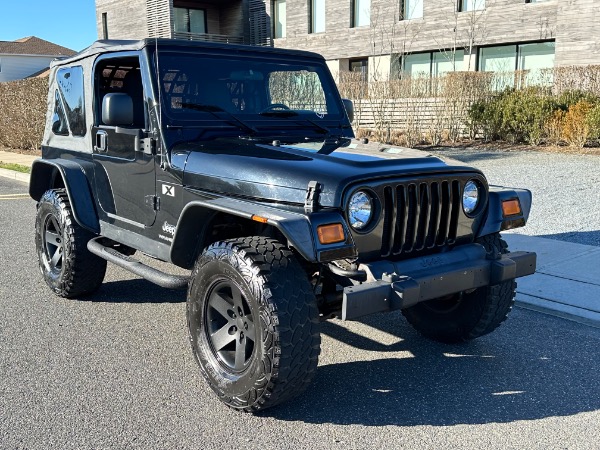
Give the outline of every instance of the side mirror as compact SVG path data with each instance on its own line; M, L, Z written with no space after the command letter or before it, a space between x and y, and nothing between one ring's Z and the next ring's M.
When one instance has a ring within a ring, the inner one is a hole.
M122 93L109 93L104 96L102 103L102 121L105 125L114 126L131 126L134 120L133 105L132 99L129 95Z
M350 123L352 123L354 118L354 110L353 103L351 100L347 99L342 99L343 103L349 119Z

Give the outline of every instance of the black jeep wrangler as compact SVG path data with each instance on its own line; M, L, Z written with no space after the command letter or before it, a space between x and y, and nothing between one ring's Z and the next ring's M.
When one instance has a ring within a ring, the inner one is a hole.
M368 314L401 309L407 320L425 337L446 342L469 340L493 331L506 317L514 302L516 278L535 272L535 253L508 251L498 232L526 224L532 197L527 190L490 187L481 171L410 149L387 149L353 140L351 102L341 99L323 58L312 53L266 48L149 39L138 41L99 41L75 56L52 64L42 158L33 164L29 194L38 202L35 239L41 272L48 286L60 297L79 297L97 290L104 279L107 260L165 288L187 288L187 319L191 346L203 375L224 404L247 412L263 409L294 397L306 388L316 371L320 346L319 321L335 317L350 321ZM191 271L189 276L169 274L131 257L137 252Z

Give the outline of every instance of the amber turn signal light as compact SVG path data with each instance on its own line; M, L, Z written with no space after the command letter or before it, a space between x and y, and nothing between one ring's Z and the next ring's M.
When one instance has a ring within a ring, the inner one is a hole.
M516 215L521 214L521 210L520 203L518 199L513 199L509 200L506 200L502 202L502 208L504 217Z
M317 227L317 231L319 242L322 244L331 244L345 241L345 236L344 232L343 227L339 222L334 224L322 225Z
M257 215L252 215L251 219L254 221L262 223L268 223L268 219Z

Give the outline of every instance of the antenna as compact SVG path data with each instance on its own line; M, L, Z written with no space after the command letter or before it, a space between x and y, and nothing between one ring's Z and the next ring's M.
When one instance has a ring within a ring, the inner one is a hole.
M157 116L159 129L158 138L160 138L162 129L162 94L161 96L162 88L162 81L160 75L159 63L158 50L158 37L155 37L155 59L156 75L158 91L158 112ZM160 159L160 166L163 170L165 168L164 153L164 146L160 145L161 150Z
M157 1L153 1L152 6L153 20L148 24L152 23L154 29L151 31L149 26L149 34L154 34L155 44L155 52L154 56L155 60L155 66L157 85L158 90L157 94L158 100L158 106L155 102L154 108L159 108L156 115L159 129L156 137L157 141L161 140L162 122L162 81L160 75L158 48L158 38L160 35L160 29L159 25L160 17L159 11L160 7ZM157 148L160 143L160 166L163 170L165 168L164 151L165 148L162 142L157 142Z

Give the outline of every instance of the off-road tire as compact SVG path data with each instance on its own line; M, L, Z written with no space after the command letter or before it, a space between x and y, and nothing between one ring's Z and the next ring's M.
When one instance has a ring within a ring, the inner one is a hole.
M290 250L274 239L263 237L246 237L213 243L199 256L192 273L187 295L187 317L190 342L202 374L221 401L232 408L248 412L254 412L268 408L297 396L305 390L316 372L320 347L318 312L315 297L306 275ZM242 333L244 329L254 331L252 338ZM225 340L216 339L220 330L222 334ZM236 358L240 350L240 363ZM223 298L228 303L220 303Z
M107 262L88 251L87 244L95 235L82 227L75 221L67 193L63 188L45 191L37 206L37 212L35 226L35 241L41 273L45 281L55 294L61 297L68 298L83 296L96 291L103 281L106 270ZM52 259L56 254L56 260Z
M465 292L446 297L419 303L402 311L408 322L422 335L433 340L449 343L453 343L471 340L487 334L495 330L507 317L513 306L517 282L513 279L495 285L478 288L471 292ZM500 254L508 252L506 242L502 240L499 233L479 238L476 242L484 246L490 258L496 258Z

